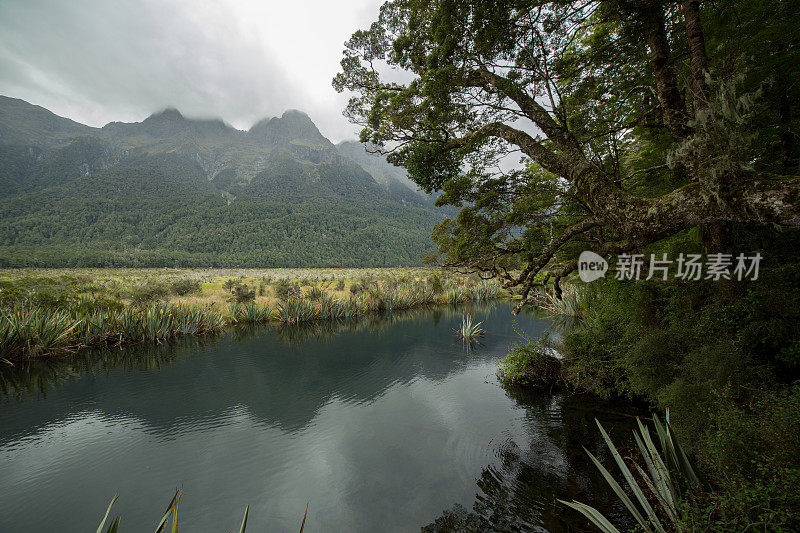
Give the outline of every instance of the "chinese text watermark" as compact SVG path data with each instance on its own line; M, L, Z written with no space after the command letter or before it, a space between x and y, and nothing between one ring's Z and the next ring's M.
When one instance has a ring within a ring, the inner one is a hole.
M670 259L665 252L659 256L650 253L647 259L644 254L632 254L624 253L617 256L614 270L614 278L618 280L645 280L658 279L663 280L674 279L688 281L711 280L757 280L762 257L760 253L749 254L712 253L703 258L702 254L687 254L681 253L674 259ZM591 251L585 251L580 254L578 262L578 273L582 281L590 282L605 276L610 267L605 258Z

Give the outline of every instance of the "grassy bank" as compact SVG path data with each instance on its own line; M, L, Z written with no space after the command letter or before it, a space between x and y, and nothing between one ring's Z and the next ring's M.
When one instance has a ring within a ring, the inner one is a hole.
M0 272L0 357L8 362L74 352L89 346L160 342L179 336L213 334L232 324L275 322L297 324L330 321L354 321L369 315L432 305L487 301L500 295L497 286L470 276L448 273L433 269L415 268L411 269L363 269L177 270L173 269L75 270L11 270Z
M794 265L784 265L763 273L758 282L626 283L609 280L571 289L562 304L543 298L544 308L567 323L558 346L564 358L554 363L548 357L546 343L526 343L512 350L500 371L505 380L541 388L556 386L593 394L601 399L622 398L648 404L655 412L671 411L673 427L710 483L711 489L684 495L681 520L685 531L797 531L800 527L800 331L800 269Z

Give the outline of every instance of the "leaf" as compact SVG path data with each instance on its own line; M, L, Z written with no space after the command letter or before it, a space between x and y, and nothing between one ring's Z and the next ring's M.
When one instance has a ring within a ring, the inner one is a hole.
M664 529L659 520L638 484L608 435L598 420L596 418L596 422L606 443L622 473L627 482L640 504L644 509L648 516L652 525L660 532L664 532Z
M664 498L644 471L639 465L634 463L635 468L647 485L649 489L654 495L672 523L677 526L677 516L674 511L664 499Z
M172 533L177 533L178 529L178 512L180 501L182 497L182 489L178 496L178 498L173 508L173 516L172 527L171 529Z
M305 511L299 532L299 533L303 533L303 531L307 515L309 502L308 504L308 501L306 507Z
M242 523L240 527L239 533L244 533L246 528L246 526L249 510L249 505L247 505L245 511Z
M648 430L637 417L641 440L634 430L634 436L651 473L652 478L656 485L662 498L670 506L668 511L676 512L676 508L675 503L676 499L675 490L671 480L670 474L652 440Z
M106 533L117 533L118 531L119 524L121 519L121 516L117 516L112 522L109 526L109 527L106 531Z
M107 510L100 524L97 529L97 533L102 533L105 523L109 515L111 508L117 499L119 494L115 494L108 506Z
M578 511L588 518L591 522L605 533L620 533L618 529L612 524L596 509L588 505L576 501L570 502L562 500L558 500L559 502L572 508Z
M648 523L619 484L597 458L585 448L584 449L587 454L625 506L643 528L649 531Z
M164 514L155 531L155 533L161 533L169 517L172 508L179 494L179 490L176 489L175 493L172 499L166 509Z

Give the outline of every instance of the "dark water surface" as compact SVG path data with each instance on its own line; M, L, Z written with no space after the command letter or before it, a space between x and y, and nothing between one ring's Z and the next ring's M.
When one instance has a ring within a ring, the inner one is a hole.
M152 531L177 486L185 490L180 507L181 531L196 532L237 530L246 504L252 506L247 531L297 531L307 502L310 507L305 531L462 531L565 531L586 523L554 500L577 498L613 514L620 511L586 457L582 445L608 461L593 421L598 416L619 440L630 434L631 419L558 395L530 395L502 389L495 376L498 361L523 332L533 338L546 330L547 324L527 316L512 317L506 304L471 309L488 331L481 344L467 351L453 333L465 309L426 310L353 326L232 331L215 339L188 339L175 344L86 354L77 359L3 370L0 379L0 532L94 532L113 494L120 494L112 512L122 514L121 531Z

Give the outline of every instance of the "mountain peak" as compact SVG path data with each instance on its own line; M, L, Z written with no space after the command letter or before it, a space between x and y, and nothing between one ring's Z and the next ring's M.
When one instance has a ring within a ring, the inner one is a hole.
M294 109L288 109L283 113L282 118L303 117L310 119L307 113L300 110Z
M257 140L271 146L279 145L299 139L316 142L330 143L327 139L323 136L309 116L302 111L291 109L284 112L281 117L274 117L270 119L262 119L251 127L248 134Z
M156 119L171 120L181 120L184 118L177 108L170 106L157 113L154 113L144 120Z

